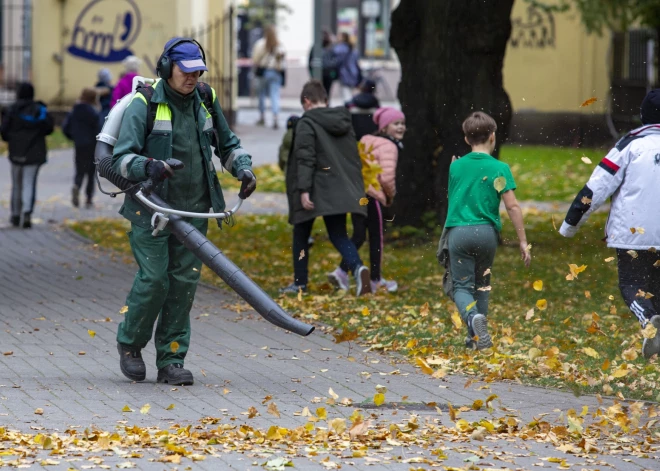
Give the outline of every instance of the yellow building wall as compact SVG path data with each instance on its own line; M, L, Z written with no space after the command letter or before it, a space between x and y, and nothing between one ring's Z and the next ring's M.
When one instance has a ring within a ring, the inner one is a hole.
M32 75L37 97L50 104L70 104L75 101L84 87L92 86L96 83L98 70L105 67L111 70L115 83L123 70L121 60L131 53L143 60L142 75L155 77L155 66L166 41L190 28L195 14L195 8L200 8L201 0L35 0L33 14L33 38ZM223 3L223 0L202 0L214 4Z
M574 12L552 14L540 11L521 1L516 1L512 14L512 34L506 52L503 74L504 86L509 94L514 111L605 113L610 83L608 71L610 36L587 35L578 14ZM579 108L584 101L593 96L599 98L596 103L588 107Z

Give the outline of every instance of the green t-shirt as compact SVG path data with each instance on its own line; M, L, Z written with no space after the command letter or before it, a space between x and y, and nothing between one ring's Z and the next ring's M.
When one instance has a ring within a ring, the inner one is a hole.
M502 193L517 188L508 164L504 163L485 153L472 152L457 160L451 164L449 178L449 193L448 197L449 205L445 227L465 226L487 224L491 224L500 232L502 227L499 210Z

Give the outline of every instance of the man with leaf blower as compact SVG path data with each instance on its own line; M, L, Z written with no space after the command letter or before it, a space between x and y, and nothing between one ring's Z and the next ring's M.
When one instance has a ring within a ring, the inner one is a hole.
M214 212L222 212L226 206L212 159L212 146L222 162L223 167L242 182L242 192L246 198L256 189L256 178L252 169L251 157L241 146L240 141L229 128L224 118L214 88L197 80L206 69L204 52L199 43L189 38L174 38L167 42L156 67L160 79L153 86L139 89L126 109L112 157L112 169L126 179L136 182L151 179L155 185L154 191L175 208L183 211L207 213L211 207ZM123 309L126 319L119 325L117 338L121 372L132 381L143 381L147 374L141 351L151 338L156 319L155 343L157 354L158 382L180 385L192 385L194 380L191 372L183 367L190 340L190 312L200 274L202 262L165 229L153 236L151 226L151 216L133 199L127 196L119 212L131 222L129 241L139 268ZM207 230L207 219L193 219L189 222L204 235ZM183 167L175 172L165 161L175 159L183 162Z

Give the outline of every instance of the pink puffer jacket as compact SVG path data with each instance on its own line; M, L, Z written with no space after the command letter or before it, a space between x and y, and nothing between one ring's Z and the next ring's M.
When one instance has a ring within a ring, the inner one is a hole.
M373 146L372 154L382 169L382 173L378 176L378 180L381 186L381 190L376 190L370 184L367 190L367 194L376 199L385 206L390 206L396 193L396 170L398 158L398 147L390 140L383 137L371 135L364 135L360 141L365 145L367 149Z

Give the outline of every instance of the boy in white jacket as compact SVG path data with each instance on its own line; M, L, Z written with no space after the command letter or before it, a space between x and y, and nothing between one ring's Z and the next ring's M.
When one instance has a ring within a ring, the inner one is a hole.
M606 228L607 246L616 249L619 275L619 287L624 300L644 329L650 321L658 330L656 337L643 341L642 354L647 359L660 352L660 141L660 88L648 93L641 106L641 120L644 125L625 135L597 166L589 180L574 200L559 231L564 237L572 237L593 212L612 196L610 213Z

